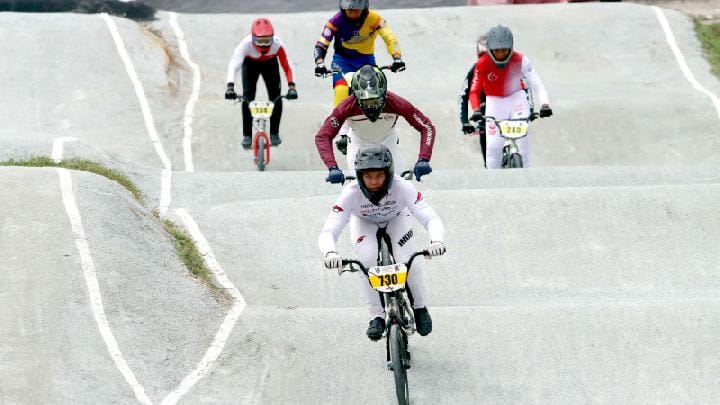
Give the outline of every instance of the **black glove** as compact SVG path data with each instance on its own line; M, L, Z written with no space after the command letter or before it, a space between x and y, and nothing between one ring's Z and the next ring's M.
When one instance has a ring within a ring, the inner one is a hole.
M484 118L484 114L482 113L480 108L478 108L478 109L474 111L470 118L470 120L478 122L483 122L485 117Z
M335 143L338 149L343 155L347 155L347 151L348 139L347 135L341 135L340 139L338 139Z
M234 83L227 83L227 86L225 94L225 99L229 100L233 100L237 98L237 95L234 89Z
M318 77L324 77L332 72L323 64L317 64L315 68L315 76Z
M414 174L416 178L416 181L419 181L422 176L432 173L432 169L429 163L429 160L421 158L416 162L414 169Z
M474 125L471 124L466 122L462 124L462 132L465 134L470 134L474 133L476 129Z
M287 94L286 93L286 98L289 100L294 100L298 98L298 96L297 92L295 88L289 88ZM294 82L292 85L294 86Z
M344 184L345 178L344 174L342 172L338 167L337 165L336 165L329 168L329 173L327 179L326 177L326 182L330 182L332 184Z
M391 66L391 71L393 72L397 72L404 71L405 69L405 64L400 57L395 57Z
M552 108L551 110L550 106L545 104L546 105L542 105L540 111L539 110L539 115L542 119L543 118L549 117L553 115Z

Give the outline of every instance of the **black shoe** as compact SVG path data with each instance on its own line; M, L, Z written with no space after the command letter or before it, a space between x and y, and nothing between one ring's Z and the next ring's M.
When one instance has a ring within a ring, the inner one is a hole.
M385 329L385 322L384 318L378 317L370 321L369 326L366 333L368 337L372 340L379 340L382 336Z
M277 146L281 144L282 142L279 136L279 134L270 134L270 140L271 146Z
M413 309L417 331L421 336L425 336L432 332L432 320L430 315L426 307L423 308Z
M243 135L242 146L245 149L250 149L250 148L252 144L252 137L249 135Z
M340 139L338 139L335 143L338 149L343 155L347 155L347 149L348 139L347 135L341 135Z

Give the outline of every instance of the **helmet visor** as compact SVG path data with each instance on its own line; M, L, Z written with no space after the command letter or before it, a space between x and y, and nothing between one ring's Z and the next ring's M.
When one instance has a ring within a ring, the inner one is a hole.
M269 47L272 45L273 41L273 37L271 36L266 36L262 37L254 37L253 40L254 44L260 47Z
M378 97L377 98L365 99L361 99L357 101L362 109L372 110L376 110L382 108L384 101L382 97Z

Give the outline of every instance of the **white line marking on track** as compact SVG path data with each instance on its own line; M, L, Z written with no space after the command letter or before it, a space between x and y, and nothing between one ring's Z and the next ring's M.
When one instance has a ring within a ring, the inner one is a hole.
M102 337L110 355L119 370L134 392L137 399L144 404L152 404L143 387L137 380L123 357L117 342L110 328L104 309L98 281L93 261L73 192L72 180L70 171L58 167L57 171L59 176L63 202L69 218L75 238L75 242L80 256L81 265L88 290L92 311Z
M55 163L59 163L62 159L63 153L63 146L65 142L77 141L78 139L74 137L69 137L59 137L54 139L52 149L52 153L51 157Z
M184 119L184 132L183 145L185 168L186 172L194 172L192 156L192 128L193 116L195 105L199 98L199 94L201 82L201 76L199 66L191 60L184 34L179 25L177 18L177 13L171 11L170 16L170 23L177 38L181 54L190 67L193 73L193 82L192 91L185 108Z
M224 271L217 261L207 241L200 231L198 226L187 210L181 208L174 211L182 220L196 244L206 263L213 273L219 284L228 291L234 299L233 305L227 314L216 335L212 344L194 370L184 378L180 385L163 399L161 405L175 404L184 395L200 380L206 376L222 351L237 320L246 306L246 302L241 294L229 279Z
M115 43L118 52L123 62L127 72L134 86L135 91L140 104L147 132L154 146L156 152L162 162L164 169L161 176L162 181L159 212L162 217L166 212L171 200L170 189L171 191L171 173L172 167L169 159L158 136L148 101L145 95L143 86L139 79L114 20L106 13L101 13L100 15L106 23Z
M695 89L709 97L712 101L717 111L719 120L720 118L720 100L717 96L700 85L695 78L685 60L685 59L678 46L674 35L671 29L668 21L663 11L656 6L652 6L656 13L661 26L665 33L667 41L683 73L688 81L692 84Z

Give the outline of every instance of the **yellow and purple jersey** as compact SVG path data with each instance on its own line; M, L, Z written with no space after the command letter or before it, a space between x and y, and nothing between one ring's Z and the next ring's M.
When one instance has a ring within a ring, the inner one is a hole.
M367 10L358 21L353 21L346 18L342 11L338 11L332 18L326 22L321 35L315 45L315 59L324 58L330 45L334 41L334 49L335 55L350 59L358 57L364 57L374 54L374 44L378 34L381 36L387 47L388 51L391 55L400 53L398 41L396 37L385 20L375 10Z

